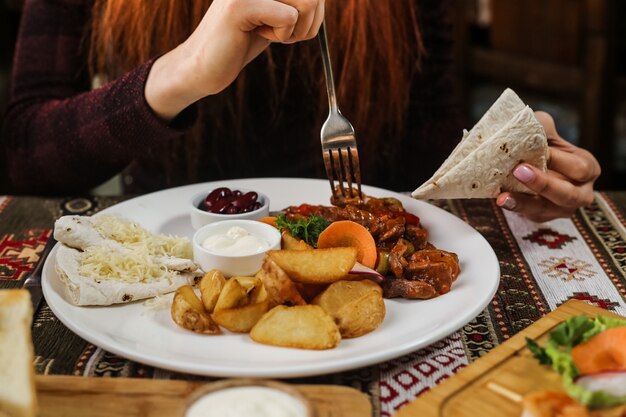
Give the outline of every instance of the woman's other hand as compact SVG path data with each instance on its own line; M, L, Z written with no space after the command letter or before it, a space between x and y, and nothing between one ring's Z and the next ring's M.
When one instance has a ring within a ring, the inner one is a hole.
M180 111L201 98L218 93L231 84L246 65L263 51L271 42L292 43L313 38L317 33L324 16L324 0L214 0L196 29L185 42L156 60L147 79L145 90L145 97L150 106L158 115L167 120L173 119Z
M536 222L543 222L562 217L570 217L578 208L592 203L594 194L593 185L601 172L600 165L593 155L587 151L571 144L558 135L553 118L545 112L535 112L536 116L543 126L546 134L549 146L549 154L548 169L545 173L534 167L526 164L520 164L513 171L513 175L530 189L535 191L537 195L505 192L499 195L496 201L498 205L509 210L517 212L527 218Z

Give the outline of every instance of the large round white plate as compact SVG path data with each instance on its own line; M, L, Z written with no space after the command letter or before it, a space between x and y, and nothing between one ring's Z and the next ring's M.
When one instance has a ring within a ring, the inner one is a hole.
M388 360L416 350L449 335L480 313L493 297L499 282L499 264L491 247L478 232L453 215L436 207L384 189L364 186L363 191L369 195L378 197L393 196L401 200L407 210L419 216L430 233L430 241L438 247L458 254L462 271L449 293L431 300L413 300L393 299L385 301L387 312L384 322L378 329L362 337L342 340L337 348L324 351L302 350L261 345L251 340L247 334L228 334L216 336L199 335L178 327L171 320L168 306L158 309L149 309L142 302L106 307L77 307L70 302L64 286L59 279L54 268L56 247L45 264L43 275L43 293L52 311L67 327L86 340L111 352L142 363L177 371L211 376L284 378L322 374L352 369ZM123 202L102 211L110 214L115 213L135 221L152 231L191 237L193 232L189 218L190 199L194 194L221 186L258 190L269 196L272 210L280 210L288 206L304 203L329 204L330 189L327 181L307 179L268 179L233 180L191 185L157 192Z

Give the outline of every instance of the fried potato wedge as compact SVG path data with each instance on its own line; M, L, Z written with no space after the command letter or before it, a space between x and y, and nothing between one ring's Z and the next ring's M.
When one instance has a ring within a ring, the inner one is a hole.
M260 279L256 277L246 276L235 276L230 278L230 279L238 281L241 286L246 290L246 294L250 294L263 284Z
M359 337L374 330L383 322L386 311L381 289L379 285L368 280L360 281L339 281L332 284L313 300L313 304L320 306L332 317L337 324L342 337L347 338Z
M211 334L217 334L221 333L220 328L207 313L201 301L195 293L193 287L187 285L179 287L176 291L171 308L171 317L175 323L184 328L198 333Z
M289 277L294 281L307 284L329 284L335 282L344 278L355 264L357 255L357 249L353 247L337 247L333 248L308 250L272 250L267 253L277 265L286 272Z
M241 305L254 304L258 303L267 299L267 292L263 284L262 280L258 277L237 276L230 278L235 280L239 282L246 292L247 296L247 301L240 304Z
M327 288L329 286L326 284L309 284L295 283L297 288L299 292L307 303L311 303L313 299Z
M260 278L256 278L259 279L260 285L256 287L255 288L249 295L249 303L251 304L255 304L259 303L263 301L269 300L267 291Z
M245 287L241 285L239 281L231 278L227 280L221 292L220 293L213 312L224 309L229 309L239 307L248 304L248 294Z
M314 248L302 240L294 237L288 232L284 231L281 235L281 248L285 250L313 250Z
M217 303L220 294L226 282L225 278L222 272L216 269L214 269L207 272L202 278L199 284L199 286L201 293L201 298L205 309L208 313L212 313Z
M215 311L211 316L216 323L233 332L246 333L250 331L251 329L268 310L269 308L269 300L267 299L258 303L246 305L246 306L228 309L223 309Z
M301 306L277 306L265 313L250 331L250 335L253 340L259 343L277 346L288 347L303 349L321 350L334 348L340 343L341 337L337 326L333 320L321 307L314 305L305 305Z
M269 298L271 307L278 305L305 305L306 302L299 292L295 284L285 272L275 263L271 257L265 256L261 269L256 276L261 280Z

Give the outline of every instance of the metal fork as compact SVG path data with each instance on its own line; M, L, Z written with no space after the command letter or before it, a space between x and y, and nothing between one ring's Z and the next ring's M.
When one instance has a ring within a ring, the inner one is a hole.
M351 183L356 182L358 190L358 197L362 199L360 167L355 132L353 126L341 113L337 105L332 69L324 22L323 21L318 33L324 69L329 102L329 114L321 129L321 140L322 150L326 171L334 198L338 198L335 181L338 181L341 197L356 197ZM348 193L344 186L344 181L348 183Z

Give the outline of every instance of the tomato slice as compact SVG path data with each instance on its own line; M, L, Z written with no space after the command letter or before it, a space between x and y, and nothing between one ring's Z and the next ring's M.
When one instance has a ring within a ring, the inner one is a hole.
M319 211L319 208L316 206L308 204L300 204L297 209L297 213L307 216L308 216Z

